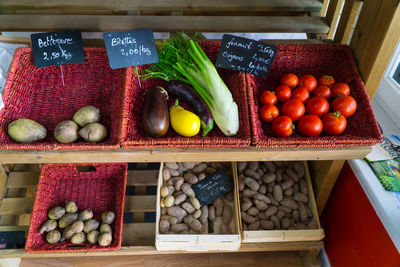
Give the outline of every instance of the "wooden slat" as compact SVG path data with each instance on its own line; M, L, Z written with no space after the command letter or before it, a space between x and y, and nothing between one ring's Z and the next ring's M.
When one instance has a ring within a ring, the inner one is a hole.
M11 172L8 179L7 186L9 188L25 188L36 187L38 183L39 173L37 172Z
M123 231L122 246L150 246L154 244L155 240L155 224L153 223L128 223L123 225Z
M323 17L327 16L326 15L330 0L322 0L322 8L320 12L320 15Z
M29 214L31 213L33 208L34 198L6 198L4 199L3 199L0 205L0 215L12 215Z
M16 249L0 250L0 257L19 258L30 258L53 257L62 257L85 256L105 256L105 252L109 256L136 255L159 255L176 254L211 253L207 251L185 252L181 251L156 251L154 246L124 246L119 250L103 252L105 251L77 252L53 253L25 253L23 249ZM252 252L275 251L288 251L311 250L320 250L323 246L323 241L308 241L306 242L286 242L254 243L242 244L238 251L228 251L225 253L240 252ZM222 253L219 251L213 251L217 253Z
M19 225L15 226L0 226L0 232L13 231L25 231L27 233L28 229L29 231L29 226L27 225Z
M362 1L358 0L346 0L343 9L335 35L334 39L336 43L347 44L349 44L353 30L354 30L358 15L362 6Z
M330 0L326 16L327 20L327 22L330 28L328 33L327 36L328 39L333 39L342 8L344 3L344 0Z
M146 28L151 28L155 31L160 32L170 32L178 30L189 31L222 32L301 32L324 33L328 32L329 28L324 18L310 17L286 16L260 16L256 17L246 16L236 16L232 17L224 16L122 16L58 15L0 15L0 31L43 31L54 30L79 29L83 31L98 31L102 32L128 30Z
M129 170L128 172L127 181L127 185L132 186L144 186L153 185L151 186L157 185L158 171L159 170Z
M125 199L125 206L124 211L127 212L155 212L156 210L156 196L154 195L147 195L143 196L126 196Z
M0 202L6 196L7 192L7 183L8 177L2 165L0 165Z
M358 62L358 65L366 86L367 92L372 100L376 91L400 37L400 5L398 0L378 0L374 1L364 1L356 27L354 31L350 45Z
M112 1L106 0L71 0L67 2L62 0L42 0L38 1L26 0L2 0L0 3L0 9L8 10L21 9L30 9L39 10L46 9L69 10L80 10L84 9L95 10L144 10L167 11L180 10L211 11L218 10L227 11L244 10L249 11L253 10L258 11L282 11L301 12L320 11L322 7L322 3L318 0L267 0L269 1L261 0L244 1L242 0L204 0L200 1L192 0L165 0L161 1L147 0L116 0Z
M364 147L333 149L261 149L253 147L248 148L216 149L175 149L153 150L133 150L117 149L113 150L63 151L37 151L33 150L15 151L0 151L0 163L64 163L113 162L148 162L177 161L185 162L198 161L247 161L268 160L281 161L296 160L323 160L346 159L357 159L362 158L371 152L371 147Z

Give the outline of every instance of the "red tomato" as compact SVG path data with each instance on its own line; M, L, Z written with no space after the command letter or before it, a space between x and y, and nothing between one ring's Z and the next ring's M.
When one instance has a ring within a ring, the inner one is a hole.
M280 83L281 85L285 85L291 88L292 88L296 87L299 81L299 80L296 74L290 73L285 75L281 78Z
M280 116L276 118L275 118L272 123L272 130L275 135L279 137L286 137L290 136L293 132L294 128L294 126L290 117L286 116Z
M268 104L273 105L277 103L277 97L273 92L266 90L268 91L264 91L260 96L260 101L262 105L266 105Z
M310 93L317 87L317 82L316 78L312 75L308 74L304 75L302 75L299 80L299 86L306 86Z
M343 96L348 96L350 94L350 90L349 86L345 83L337 83L333 85L331 89L332 95L332 97L336 98L339 94Z
M260 111L260 115L261 119L265 122L272 122L275 118L279 116L279 112L278 108L274 105L270 104L266 104L268 105L263 106Z
M282 115L285 115L291 118L294 122L301 118L305 113L305 107L303 103L298 99L290 99L283 104L281 111Z
M308 114L301 118L298 124L298 127L301 133L305 136L317 136L321 133L323 128L323 124L321 120L318 116L312 114Z
M321 76L318 80L318 85L324 85L330 87L335 83L335 79L331 76L327 75L325 75Z
M357 104L355 99L353 97L349 96L341 96L332 101L331 105L334 112L338 111L346 118L354 114L357 108Z
M326 99L329 99L331 96L331 89L329 87L322 85L323 86L319 86L314 90L313 95L313 96L317 96L322 97Z
M292 95L292 91L291 91L290 87L289 87L285 85L280 85L282 86L278 86L275 90L275 95L276 95L279 102L284 102L290 99Z
M307 113L317 115L315 116L321 117L328 113L329 111L329 103L325 98L319 97L312 97L307 103L306 105L306 109Z
M338 110L337 112L331 113L326 114L323 118L323 128L324 132L330 135L339 135L346 129L347 123L346 119Z
M292 99L299 99L301 102L306 103L308 100L310 96L308 88L304 86L300 86L293 91L292 95Z

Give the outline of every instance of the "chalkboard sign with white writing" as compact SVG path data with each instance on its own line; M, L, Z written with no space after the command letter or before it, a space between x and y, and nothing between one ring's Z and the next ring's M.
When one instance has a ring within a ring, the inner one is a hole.
M265 78L267 76L276 54L279 47L250 39L235 36L227 34L224 34L221 44L217 59L216 66L219 67L248 73Z
M85 62L86 58L84 53L81 34L81 30L70 30L66 31L62 31L42 33L32 34L31 39L34 58L35 67L41 67L57 65L62 65Z
M227 175L222 168L213 174L207 177L203 180L193 185L192 188L194 192L196 197L200 201L201 206L209 204L223 195L233 190L234 186L233 179Z
M141 30L137 30L117 32L108 32L103 34L104 39L111 68L114 69L123 68L133 66L149 64L158 62L158 57L157 50L155 45L153 33L151 29L143 29Z

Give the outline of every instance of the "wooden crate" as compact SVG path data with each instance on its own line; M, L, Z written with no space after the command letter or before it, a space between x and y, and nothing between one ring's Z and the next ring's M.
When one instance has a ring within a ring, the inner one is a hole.
M305 169L305 177L308 185L309 193L309 202L308 204L313 214L313 218L317 221L318 229L292 230L271 230L243 231L241 215L239 220L240 224L242 243L265 242L276 242L299 241L316 241L324 239L324 232L320 224L319 218L318 214L314 195L308 167L307 162L303 161ZM237 197L238 202L237 206L239 215L241 207L239 196L239 188L237 183L235 186L237 191L238 199ZM237 178L234 182L238 183Z
M241 244L239 230L239 217L237 204L238 202L238 197L236 187L237 183L235 182L233 205L233 212L234 216L233 223L235 234L161 234L159 232L160 210L160 199L161 201L160 191L163 181L162 177L163 163L161 163L158 179L157 200L157 214L155 230L156 235L155 240L156 250L179 251L234 251L239 250ZM236 164L232 162L233 174L233 179L236 180Z

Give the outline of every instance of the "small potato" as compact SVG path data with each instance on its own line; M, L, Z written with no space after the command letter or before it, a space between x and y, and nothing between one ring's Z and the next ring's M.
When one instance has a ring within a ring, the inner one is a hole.
M274 183L270 183L270 185L269 183L267 189L268 193L272 193L273 192L273 188L275 184Z
M98 231L94 230L92 231L91 231L87 234L87 238L88 242L92 244L96 244L98 241L98 237L99 239L100 233Z
M164 203L165 199L166 198L162 198L160 201L160 207L163 208L165 207L165 201Z
M266 220L262 220L260 221L261 227L262 229L267 230L273 230L274 228L274 223L272 221Z
M273 214L270 218L270 221L272 221L274 225L275 230L276 229L280 229L281 228L279 219L274 215Z
M203 180L207 177L205 173L200 173L198 176L198 181L202 181Z
M194 168L196 164L195 162L183 162L182 164L185 169L188 170Z
M252 206L252 202L250 201L244 201L241 206L242 211L246 211Z
M281 225L283 229L287 229L289 228L291 223L290 224L290 219L286 217L283 217L281 220Z
M83 231L86 233L91 232L89 231L96 230L99 226L99 222L97 220L91 219L86 221L85 220ZM103 222L105 222L104 219Z
M176 191L180 191L182 186L184 183L184 179L182 177L178 177L181 178L177 180L174 185ZM174 177L173 179L175 179Z
M179 195L175 198L174 203L174 205L179 205L185 201L187 197L186 194L185 195L184 193Z
M268 206L265 202L258 200L254 200L254 204L255 204L258 210L263 211L267 209L268 207Z
M164 168L162 172L162 177L164 181L168 181L171 177L171 175L168 169L166 168Z
M291 180L284 181L286 182L281 183L281 188L282 190L286 190L291 187L293 186L294 182L294 181L290 179Z
M101 246L107 246L111 244L112 240L112 235L109 233L104 233L100 235L98 240L98 244Z
M199 164L192 169L193 173L198 174L199 174L205 171L207 167L208 166L204 163L201 163Z
M250 224L250 223L254 223L256 220L256 218L252 216L247 214L248 213L242 212L241 213L241 217L243 221Z
M300 221L304 223L305 222L306 222L308 218L306 209L303 203L299 203L299 211Z
M263 185L260 185L258 192L259 193L265 195L267 193L267 189L266 185L262 184Z
M223 164L219 162L212 162L210 163L210 167L211 167L215 169L223 169L225 168Z
M273 190L273 194L276 201L281 201L283 198L283 193L281 187L278 185L274 185Z
M278 211L275 215L280 221L285 215L285 214L282 210L278 210Z
M242 193L244 197L252 197L257 194L257 192L250 189L244 189Z
M265 214L268 218L269 217L272 215L276 214L278 210L278 208L274 206L269 207L265 212Z
M209 206L208 211L208 215L209 219L211 222L215 222L216 218L216 216L215 207L213 206Z
M162 207L161 209L161 213L160 211L161 215L166 215L167 213L167 208L166 207Z
M260 177L255 171L248 169L246 169L244 173L245 175L245 176L253 178L258 180Z
M194 191L192 189L190 184L186 183L184 183L181 188L182 191L189 197L194 197L195 195Z
M307 225L307 229L318 229L319 227L318 228L318 223L315 221L310 221Z
M199 200L194 197L190 197L190 201L192 205L196 210L201 208L201 206Z
M300 192L300 188L299 183L295 183L292 188L293 188L293 192L295 193Z
M81 232L77 233L76 233L72 235L71 239L71 243L74 244L80 244L84 242L85 242L86 238L85 233ZM109 234L111 237L111 234L107 233L105 234Z
M189 215L187 215L184 219L184 221L192 230L197 232L201 231L202 225L199 220L195 219L193 216Z
M217 170L216 169L211 167L207 167L205 170L205 173L209 175L214 174Z
M247 213L252 216L256 216L259 212L259 210L255 207L251 207L248 211L247 209Z
M206 204L205 206L201 207L201 215L199 219L202 224L205 225L207 223L208 217L208 208Z
M222 224L220 228L220 234L230 234L231 232L229 225Z
M299 214L299 210L293 210L292 213L292 217L296 223L299 222L300 219Z
M244 169L245 170L247 163L248 162L238 162L237 164L238 172L239 174L243 173Z
M164 215L160 217L160 220L166 220L168 221L170 225L176 224L178 221L179 220L175 217L167 215Z
M263 173L262 169L257 169L255 172L260 176L258 177L262 177L264 175L264 171Z
M309 191L308 192L308 187L307 183L305 179L300 179L300 183L299 184L300 188L300 192L306 195L308 195Z
M283 175L284 171L283 169L279 169L275 172L276 176L276 180L277 182L281 182L283 179Z
M168 195L173 195L175 191L175 187L173 186L167 186L168 190Z
M299 230L306 229L306 226L302 223L297 223L294 225L295 229Z
M179 167L177 163L175 162L165 162L165 166L171 169L176 169L176 171Z
M265 165L269 172L274 173L275 173L276 169L275 164L273 162L269 161L265 161L264 164Z
M196 184L198 181L198 177L195 175L191 173L186 173L185 175L184 173L184 178L185 182L192 184Z
M305 169L303 164L299 162L295 162L294 165L294 169L299 177L302 178L300 177L304 177L305 173Z
M187 231L189 230L189 226L183 223L178 223L180 224L175 224L170 227L172 232L179 233L183 231Z
M265 214L264 212L261 212L257 214L257 217L261 219L267 219L268 218Z
M58 242L61 238L61 233L57 230L51 230L51 231L47 233L46 238L47 242L51 244L54 244Z
M282 205L292 209L298 209L299 207L299 205L293 200L288 198L284 198L280 203Z
M255 171L259 168L259 164L258 161L251 161L253 162L248 162L247 167L247 169L249 169L253 171Z
M285 173L282 175L282 180L285 181L292 180L292 178L290 178L290 176Z
M260 226L260 221L255 221L257 222L252 223L248 226L248 230L259 230Z
M244 177L245 176L241 174L241 176L240 174L238 178L239 190L240 192L244 190L245 188Z
M254 199L256 199L264 202L268 204L272 203L271 202L271 199L268 197L264 195L260 194L256 194L255 196L254 194Z
M244 183L252 190L254 191L258 191L259 187L259 186L258 182L254 179L249 177L245 177L244 179Z
M277 207L281 205L280 204L278 201L277 202L271 193L268 193L267 195L271 200L271 204Z
M159 227L159 229L160 233L164 234L168 233L170 226L170 224L168 220L160 220Z
M165 207L166 207L168 208L173 206L174 202L174 197L172 196L167 196L164 200Z
M190 214L194 213L196 209L192 206L192 204L188 202L185 202L181 204L181 206L186 212Z
M221 199L216 199L213 203L214 207L215 205L216 215L217 217L221 217L223 214L223 207L224 207L223 203Z
M302 193L298 192L299 193L295 193L293 196L294 200L299 201L297 202L307 203L308 201L308 197Z
M284 195L287 196L292 196L294 191L293 187L292 187L288 188L288 189L284 191Z
M183 209L179 207L173 206L168 208L167 209L167 214L171 216L177 217L177 218L186 216L187 214L187 212Z
M292 179L297 182L298 182L300 178L299 177L292 169L286 169L286 174Z
M160 193L162 197L167 197L169 195L169 191L167 186L165 186L161 188Z
M233 216L232 208L228 206L224 206L222 219L224 224L228 225L229 224L231 223Z
M276 177L276 175L274 173L270 172L265 174L264 174L262 178L263 182L267 184L271 183L271 182L275 181Z
M285 214L291 214L292 210L292 209L289 208L284 206L280 206L279 205L278 210L282 210Z
M224 195L224 199L230 202L234 201L233 200L233 191L232 191L228 192L228 193Z
M171 177L175 177L180 175L180 172L176 169L174 169L168 168L169 174L170 172Z

